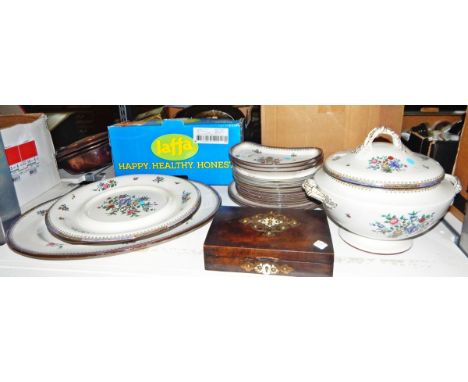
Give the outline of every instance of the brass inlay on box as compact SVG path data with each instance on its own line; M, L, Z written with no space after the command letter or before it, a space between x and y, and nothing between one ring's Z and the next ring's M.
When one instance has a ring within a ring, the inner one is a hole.
M273 236L277 233L286 231L290 229L299 225L300 223L293 219L281 214L271 211L264 214L258 214L251 217L241 219L240 221L241 223L249 226L256 231L260 232L266 236Z

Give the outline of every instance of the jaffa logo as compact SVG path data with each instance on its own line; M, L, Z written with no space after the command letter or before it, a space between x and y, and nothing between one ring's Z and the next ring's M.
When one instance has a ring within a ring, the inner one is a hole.
M198 145L191 137L181 134L168 134L159 137L152 142L151 147L151 151L157 156L166 160L183 160L193 157L198 151Z

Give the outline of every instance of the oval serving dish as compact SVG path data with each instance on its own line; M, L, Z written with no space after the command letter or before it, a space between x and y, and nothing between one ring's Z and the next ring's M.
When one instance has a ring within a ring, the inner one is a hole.
M193 184L186 180L170 176L152 175L144 174L137 176L128 175L112 178L84 186L60 198L51 206L46 215L46 223L50 232L56 236L66 241L84 243L118 243L130 241L160 233L172 228L191 217L200 206L200 192Z

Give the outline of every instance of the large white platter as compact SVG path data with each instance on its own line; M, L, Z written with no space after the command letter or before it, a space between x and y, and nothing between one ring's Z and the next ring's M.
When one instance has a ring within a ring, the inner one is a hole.
M145 174L136 176L132 175L113 178L87 185L60 198L51 206L46 216L46 225L54 235L68 241L84 243L119 243L133 240L165 231L189 218L197 209L200 203L200 192L192 183L178 177Z
M200 183L193 182L200 191L201 195L201 203L199 208L191 218L171 230L146 238L129 243L92 245L72 244L58 239L49 232L45 223L45 216L48 209L55 201L47 202L31 210L20 218L10 231L8 238L8 244L14 251L24 255L45 259L73 259L111 255L141 249L163 242L194 230L208 222L219 208L221 200L218 194L210 187Z

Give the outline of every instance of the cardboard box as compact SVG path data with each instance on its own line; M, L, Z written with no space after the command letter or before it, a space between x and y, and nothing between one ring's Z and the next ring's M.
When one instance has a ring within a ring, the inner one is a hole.
M325 157L338 151L354 148L363 143L367 135L373 128L384 125L399 133L402 125L404 107L397 105L385 105L381 106L369 105L285 105L279 106L270 105L261 107L262 144L271 146L288 147L320 147L323 151Z
M207 184L226 185L232 181L232 166L230 162L228 153L230 148L242 140L242 120L238 121L206 119L169 119L151 121L142 123L138 122L121 123L109 127L109 136L114 167L116 175L123 175L144 173L151 174L161 174L179 176L185 176L189 179L202 182Z

